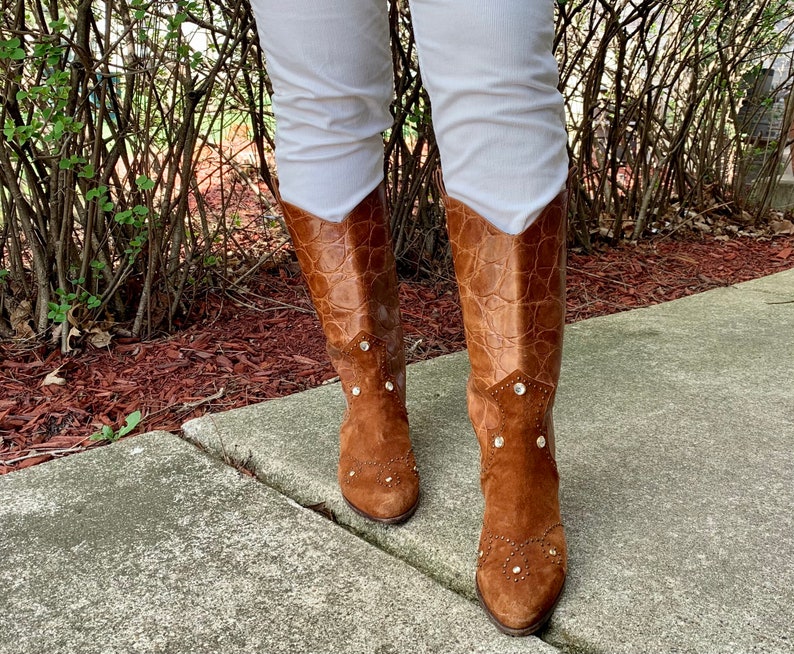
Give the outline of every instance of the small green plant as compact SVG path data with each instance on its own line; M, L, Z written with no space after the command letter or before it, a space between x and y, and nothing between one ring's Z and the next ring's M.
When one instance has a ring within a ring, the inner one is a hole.
M59 302L48 302L48 318L57 324L64 323L67 319L67 314L73 307L72 303L78 298L77 294L72 292L68 293L60 288L56 290L56 294L59 298Z
M66 322L69 311L73 309L78 304L83 304L90 310L99 308L102 304L101 299L85 290L81 287L86 281L83 277L70 280L78 292L68 292L60 288L55 291L59 301L52 301L48 302L48 318L57 324ZM96 270L100 270L105 266L100 262L94 261L91 265ZM3 284L3 278L2 271L0 271L0 284Z
M139 409L126 417L125 424L116 431L111 425L104 425L100 431L93 434L88 438L93 441L100 441L105 440L109 442L115 442L135 429L140 422L142 416Z

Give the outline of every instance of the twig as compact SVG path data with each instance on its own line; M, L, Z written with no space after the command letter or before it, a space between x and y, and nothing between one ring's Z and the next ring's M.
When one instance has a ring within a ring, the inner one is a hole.
M661 235L657 238L650 239L650 242L656 244L666 239L674 234L683 227L696 219L705 216L705 214L714 210L724 208L734 204L733 201L728 201L697 212L690 212L688 216L672 229L668 232Z
M617 281L607 277L582 270L569 265L567 267L568 271L569 270L606 281L611 283L629 288L633 287L632 285Z
M411 356L423 342L423 338L419 338L408 348L406 352L406 356Z
M258 307L232 295L230 291L225 291L226 295L233 301L253 310L261 312L266 312L281 309L290 309L309 314L314 315L315 311L269 298L252 293L247 292L248 295L252 295L258 299L266 301L278 305L277 307L264 308Z
M66 454L76 452L86 448L82 444L89 439L84 439L79 443L69 448L46 451L34 451L28 454L15 459L5 460L0 460L0 464L9 466L25 460L42 456L54 456L62 454Z
M253 181L250 177L233 158L233 154L230 158L217 145L211 142L207 141L206 146L217 151L221 158L225 160L234 170L242 180L249 188L253 192L257 195L259 200L262 201L268 211L272 210L273 206L266 196Z
M182 409L192 409L197 407L205 403L213 401L219 399L224 396L225 388L221 387L217 392L209 396L202 399L184 403L182 405Z
M236 280L229 282L234 286L239 287L240 283L262 266L265 262L274 257L279 250L290 241L289 236L277 244L270 252L263 255L254 266L253 266Z

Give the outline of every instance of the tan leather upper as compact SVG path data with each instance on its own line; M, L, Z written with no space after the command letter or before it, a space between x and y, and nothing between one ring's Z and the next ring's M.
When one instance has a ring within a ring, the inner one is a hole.
M566 193L560 194L528 229L515 237L502 232L464 204L451 198L446 201L448 226L460 291L471 369L468 390L469 413L481 448L481 482L486 504L478 557L477 585L482 598L494 618L510 630L534 629L550 612L562 588L566 571L566 547L558 500L558 475L554 455L552 408L560 369L565 308L564 278Z
M339 481L344 496L358 510L376 519L388 519L408 512L418 499L418 477L409 437L405 398L405 367L395 265L385 207L385 192L381 185L369 194L341 223L330 223L283 201L282 206L297 256L328 342L328 352L341 380L348 406L340 431Z

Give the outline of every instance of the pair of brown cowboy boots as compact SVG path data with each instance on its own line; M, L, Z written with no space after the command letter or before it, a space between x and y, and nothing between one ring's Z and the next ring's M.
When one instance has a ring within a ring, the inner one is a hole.
M481 451L481 483L486 505L478 553L476 579L477 592L485 610L500 630L511 635L527 635L539 629L549 617L562 589L566 572L566 544L559 511L557 466L555 462L552 408L560 367L565 307L564 282L567 194L563 191L528 229L516 236L506 235L458 200L446 198L448 228L459 286L471 369L468 385L468 409ZM295 249L328 342L328 350L346 395L347 407L340 432L339 483L346 502L358 513L377 522L395 524L407 520L417 509L420 479L411 446L405 401L405 366L394 257L391 246L383 186L368 195L340 224L327 222L286 203L281 203Z

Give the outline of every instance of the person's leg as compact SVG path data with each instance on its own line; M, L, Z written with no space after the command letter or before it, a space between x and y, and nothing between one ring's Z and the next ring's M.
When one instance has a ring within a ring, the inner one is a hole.
M295 250L328 342L328 351L339 375L348 406L340 431L339 483L344 497L355 511L380 522L397 523L411 516L418 502L418 476L409 438L405 399L405 368L394 256L392 252L383 185L383 145L381 132L390 125L391 73L387 5L381 0L346 0L338 4L323 0L254 0L252 4L274 91L273 106L277 124L276 155L280 185L281 204Z
M559 80L558 67L551 50L554 36L553 0L411 0L411 8L423 81L429 93L447 192L488 219L501 230L514 235L524 230L559 193L566 183L568 164L563 99L557 88Z
M552 419L552 406L560 368L565 305L564 286L567 198L564 189L568 167L556 62L552 55L553 21L552 0L412 0L411 5L423 77L431 99L447 194L447 218L472 370L468 386L469 413L481 447L481 478L485 507L476 578L478 593L487 612L501 630L514 636L535 632L548 619L562 589L566 572L566 545L560 517Z
M392 75L387 8L382 0L345 0L341 3L322 0L251 0L261 44L265 52L267 69L274 89L273 108L276 118L276 158L282 199L326 220L338 223L383 180L383 143L381 133L391 125L389 106L392 95Z

